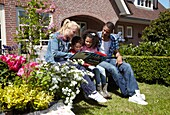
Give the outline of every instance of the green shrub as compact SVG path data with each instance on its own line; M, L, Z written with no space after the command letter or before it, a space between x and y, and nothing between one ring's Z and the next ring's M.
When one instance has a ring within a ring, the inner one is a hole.
M170 63L170 57L166 57L152 56L127 56L126 58L126 62L130 63L134 71L135 76L138 81L141 82L145 82L151 84L156 84L154 83L161 84L169 86L170 84L170 67L169 69Z
M120 47L120 51L122 55L126 55L139 56L170 56L170 38L165 39L167 40L161 40L158 42L150 42L152 41L146 42L142 42L138 45L140 46L134 46L131 44L127 45L123 45Z
M22 86L13 85L5 86L4 88L0 87L0 97L1 109L0 111L13 110L11 109L16 110L22 112L30 110L29 111L29 112L31 111L44 109L48 108L49 103L52 101L53 97L54 96L49 95L47 92L41 91L37 89L36 88L32 89L27 85L25 84L20 85Z
M166 12L161 12L158 18L152 21L149 27L146 27L143 32L142 39L145 41L158 42L156 41L165 40L170 36L170 12L169 10L164 11Z

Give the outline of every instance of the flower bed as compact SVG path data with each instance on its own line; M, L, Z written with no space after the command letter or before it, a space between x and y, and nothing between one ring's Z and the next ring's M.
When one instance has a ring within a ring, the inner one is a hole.
M1 111L15 110L21 112L30 112L47 109L49 107L50 103L60 99L62 99L64 104L71 108L72 106L73 100L80 91L79 89L80 87L81 82L86 82L83 78L82 76L88 72L78 70L75 66L72 65L79 63L76 61L69 61L65 63L62 65L58 63L54 65L48 63L44 63L40 62L41 63L33 62L26 62L26 60L24 57L15 55L13 54L10 54L6 55L1 55L0 58L0 67L2 68L0 71L1 72L0 77L0 101Z

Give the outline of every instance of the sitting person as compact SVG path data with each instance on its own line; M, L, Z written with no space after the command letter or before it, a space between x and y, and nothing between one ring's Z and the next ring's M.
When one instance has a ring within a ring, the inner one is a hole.
M61 64L66 62L68 58L70 58L72 55L72 53L68 52L69 50L69 46L71 39L75 36L78 31L80 27L79 26L76 22L72 21L71 21L68 19L67 18L64 22L62 27L56 32L52 34L50 39L49 40L47 50L45 57L46 62L50 63L55 64L56 62L61 63ZM98 102L106 102L107 100L101 95L96 91L96 88L93 82L88 75L84 75L83 78L89 83L82 83L81 86L84 92L88 97L97 101ZM86 69L84 67L79 65L75 65L78 69L82 70L82 71Z
M132 102L143 105L147 105L148 104L145 100L145 96L144 94L140 94L140 91L137 82L135 78L134 73L129 63L124 62L120 53L118 50L119 49L118 44L118 38L116 38L116 35L112 34L114 28L114 24L111 22L107 22L103 27L102 31L98 33L100 40L100 44L99 51L105 54L107 54L108 58L107 60L100 63L99 65L103 67L110 73L111 73L112 77L119 87L123 96L127 97L127 96L129 97L129 101ZM115 58L112 57L114 54Z
M97 89L97 92L98 90L100 94L104 96L103 97L107 98L111 98L110 92L109 94L107 90L108 85L106 75L105 69L99 65L95 66L92 65L88 67L90 69L94 72L95 76L96 85ZM102 53L99 53L97 50L97 48L99 44L99 38L96 31L92 30L88 29L90 30L86 30L83 34L82 37L84 41L84 45L83 46L82 51L96 53L100 55L102 55ZM106 56L105 54L104 56Z
M97 85L97 90L103 97L107 98L111 98L111 96L107 91L107 86L105 74L105 69L104 69L101 67L97 65L96 67L91 65L87 63L84 63L83 66L84 66L91 70L95 75L96 85L97 83L96 87ZM77 52L82 51L83 51L83 47L84 41L81 37L77 36L76 36L72 38L71 43L71 47L70 52L74 54ZM102 85L103 83L103 87L102 89ZM97 50L96 48L95 53ZM97 36L97 33L96 34ZM89 53L89 50L88 51ZM103 81L105 82L102 82Z

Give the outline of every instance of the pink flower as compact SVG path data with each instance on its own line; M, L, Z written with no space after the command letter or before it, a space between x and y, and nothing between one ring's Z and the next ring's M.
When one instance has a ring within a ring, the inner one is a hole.
M19 69L17 73L18 76L22 76L24 73L24 68L23 67Z
M38 68L36 68L38 64L37 62L31 62L23 66L21 67L23 68L20 68L17 74L17 75L21 76L25 76L28 77L33 70Z
M6 63L7 63L10 70L14 71L18 71L18 70L21 66L24 62L25 64L26 59L22 56L18 56L14 54L9 54L1 56L0 55L0 59Z

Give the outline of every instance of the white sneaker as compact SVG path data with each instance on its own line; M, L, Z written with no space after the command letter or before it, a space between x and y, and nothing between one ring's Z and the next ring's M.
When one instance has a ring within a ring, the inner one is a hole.
M95 100L100 103L104 103L108 101L102 96L102 95L97 92L94 94L90 94L88 97Z
M146 100L146 98L144 94L140 94L140 90L135 90L135 94L136 93L138 97L143 98L141 99Z
M134 94L131 98L130 96L128 100L130 102L132 102L143 105L145 105L149 104L140 97L136 95L138 94Z
M145 102L146 98L144 94L140 94L141 97Z

